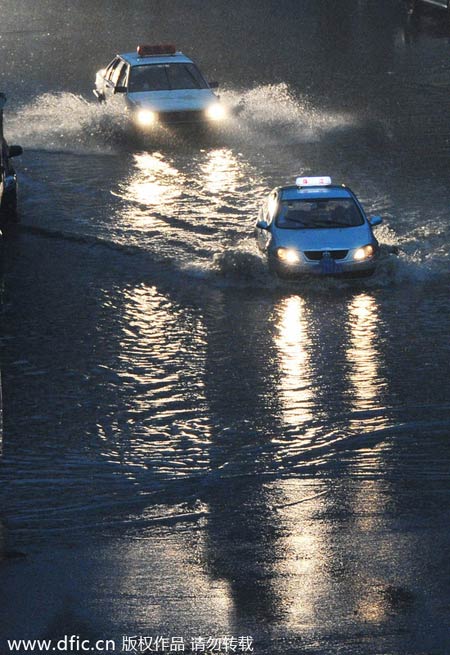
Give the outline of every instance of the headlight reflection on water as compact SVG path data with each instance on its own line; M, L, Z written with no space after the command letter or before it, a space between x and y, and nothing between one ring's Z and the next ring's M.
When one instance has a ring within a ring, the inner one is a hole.
M277 330L278 334L275 339L280 358L281 379L280 383L284 417L289 426L295 428L300 424L312 418L311 408L312 392L309 379L310 375L310 368L309 351L310 341L308 333L307 319L305 315L305 301L298 296L292 296L282 301L278 309Z
M183 193L183 177L160 153L146 153L134 154L135 171L126 183L122 187L122 198L132 201L148 206L154 206L169 205ZM147 224L150 216L145 211L145 217ZM134 206L132 214L139 215Z
M225 193L235 193L236 191L240 174L240 164L235 154L229 148L221 148L212 150L207 153L206 160L202 166L205 188L212 194L217 195Z
M349 306L350 343L347 352L347 358L349 362L351 371L349 380L353 390L352 396L355 400L355 409L359 410L363 409L372 408L377 405L377 400L380 390L384 386L384 382L380 381L379 370L379 353L377 347L377 328L380 322L376 300L370 295L363 293L355 297Z

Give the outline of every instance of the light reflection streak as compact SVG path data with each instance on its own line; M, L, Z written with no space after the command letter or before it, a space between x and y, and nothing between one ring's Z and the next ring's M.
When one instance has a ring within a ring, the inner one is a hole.
M372 430L387 427L390 422L383 412L372 410L379 410L383 408L384 404L380 396L386 386L386 382L379 373L381 355L378 346L378 330L380 323L378 308L375 300L370 294L362 293L354 298L349 307L350 337L346 355L350 370L349 379L351 387L351 398L354 411L363 413L350 421L351 429L360 434L369 434ZM354 459L354 466L363 470L365 466L379 470L383 469L382 452L385 445L381 444L377 447L372 447L367 451L361 450L361 457ZM372 504L379 502L378 497L374 494ZM355 492L355 497L359 503L359 496ZM363 494L360 502L365 502Z
M166 207L182 196L183 192L184 179L180 172L164 159L163 155L159 153L140 153L134 155L135 170L133 174L120 189L120 197L128 201L150 207ZM139 223L144 223L143 228L156 223L156 219L146 212L140 219ZM134 226L136 227L136 220L138 213L135 208L131 208Z
M370 294L362 293L354 298L349 307L350 340L346 355L350 368L350 380L354 410L363 412L362 417L351 420L351 428L360 434L368 434L372 430L390 425L388 419L380 412L366 414L369 410L380 409L384 406L380 396L387 383L380 374L380 350L378 346L380 318L376 301ZM378 531L379 517L385 510L386 498L379 480L368 483L366 479L362 484L353 489L352 505L355 517L354 526L363 534L369 534ZM386 602L373 587L373 583L369 578L361 577L356 585L352 596L355 615L366 622L380 625L386 618ZM359 456L353 458L352 468L363 475L367 468L380 474L385 466L383 454L386 445L382 443L375 447L360 451ZM359 566L363 568L364 556L375 562L379 556L380 542L373 542L373 548L362 554ZM370 512L366 507L370 501Z
M208 610L195 615L196 629L204 634L209 634L211 617L229 633L233 633L234 606L230 583L226 580L218 579L211 580L209 573L202 565L199 559L206 547L204 531L197 531L195 542L187 546L187 539L185 530L171 531L161 539L151 532L146 536L137 539L129 538L126 543L115 556L110 569L121 572L117 577L119 588L115 598L120 606L124 597L129 598L132 607L134 624L141 627L140 632L145 633L145 625L162 626L167 625L168 619L176 622L180 616L191 616L196 607L195 599L206 598ZM175 608L160 602L161 596L166 599L176 598ZM140 598L152 599L154 594L155 598L153 602L135 602ZM114 609L120 613L120 607Z
M337 603L344 616L352 616L357 626L369 623L381 625L386 621L389 611L390 589L376 577L376 563L380 556L395 559L395 547L387 540L370 539L366 535L379 533L381 506L379 510L372 508L372 501L381 498L375 483L369 490L371 522L369 526L359 522L359 517L368 512L364 505L367 501L367 484L362 484L360 496L354 504L351 497L348 508L327 480L302 479L277 482L276 498L284 497L287 501L277 510L279 532L284 536L273 546L276 554L273 576L277 581L278 604L285 609L283 620L285 628L292 630L309 625L317 625L327 621L330 604ZM361 540L358 546L348 549L347 532L349 516L352 521L352 530L356 538ZM335 517L333 521L317 519L327 514ZM343 493L349 493L345 483Z
M224 193L235 193L240 175L240 168L239 161L231 150L226 148L222 148L213 150L207 153L206 162L202 165L202 170L204 177L204 183L205 189L216 197Z
M181 157L177 166L164 154L157 152L152 153L146 152L135 154L133 173L121 184L117 195L128 203L121 211L121 223L125 217L132 227L139 230L164 229L164 242L171 237L177 240L182 236L180 245L183 250L186 245L203 248L210 245L211 226L219 224L221 229L229 224L223 217L240 216L248 210L243 199L246 195L241 190L247 186L250 176L245 169L247 165L230 148L216 148L200 151L188 159ZM217 245L217 235L214 231L214 245Z
M120 448L124 463L129 466L136 465L150 467L156 476L181 475L187 476L208 464L207 444L210 431L208 417L203 413L204 391L204 350L206 341L203 323L198 317L184 311L164 296L155 288L144 284L125 290L122 317L122 337L120 343L117 378L126 402L126 409L121 412L121 426L128 425L132 433L127 440L122 433Z
M310 340L307 329L307 320L305 316L305 301L297 296L292 296L282 301L278 309L277 334L275 341L279 353L281 374L280 385L284 419L288 426L296 428L300 424L312 419L311 405L312 399L312 392L310 382L310 357L309 352Z
M376 302L372 296L363 293L354 298L349 308L350 342L346 355L351 370L350 378L354 408L358 410L365 410L374 408L379 404L377 399L380 389L385 385L380 379L378 370L380 357L377 346L377 329L380 321Z
M313 519L323 511L327 501L324 495L323 481L307 479L283 481L277 488L277 497L282 497L285 501L277 513L279 518L279 530L284 535L277 545L276 573L279 604L286 609L284 620L286 628L294 629L301 625L314 623L320 610L320 601L328 592L328 580L324 574L327 556L327 531L322 523Z
M187 532L181 529L169 531L162 540L155 540L151 527L154 519L167 518L186 513L187 518L195 513L195 508L186 509L183 478L204 474L212 466L209 460L210 432L209 417L203 415L206 333L203 322L165 296L156 288L142 284L124 291L123 325L120 358L128 380L132 381L133 395L127 399L127 410L136 420L133 438L129 440L128 449L122 448L120 455L126 471L134 464L145 465L146 486L170 482L173 495L179 490L180 505L175 511L168 506L151 504L143 511L142 522L149 525L149 536L125 549L119 564L121 593L132 596L136 595L136 572L144 561L157 564L151 579L156 587L166 585L172 595L179 599L177 610L187 614L192 611L193 588L196 596L208 598L208 608L221 625L228 626L231 634L235 609L231 582L212 578L201 562L207 557L206 530L195 531L195 544L191 549L186 547ZM141 603L135 609L135 619L138 624L145 625L162 623L167 619L159 603ZM211 509L206 499L201 510L209 516ZM207 626L201 626L201 615L198 619L200 629L207 630ZM152 542L150 557L147 545ZM206 613L205 620L210 620L210 613Z
M130 191L134 198L139 201L146 204L167 204L175 198L180 196L182 192L182 180L177 169L172 167L169 163L164 160L162 155L158 153L141 153L134 156L137 172L135 177L130 184Z

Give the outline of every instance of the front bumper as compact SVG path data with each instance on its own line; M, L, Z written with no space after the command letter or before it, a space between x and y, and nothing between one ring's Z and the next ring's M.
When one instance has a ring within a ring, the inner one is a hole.
M268 257L269 265L270 269L280 277L285 278L295 278L307 275L318 276L347 277L362 277L370 275L375 271L378 259L378 251L373 256L362 261L353 260L350 255L344 259L323 258L315 261L307 260L303 253L299 253L299 261L295 263L286 263L280 260L275 252L269 252Z
M156 124L167 125L195 125L208 123L207 118L204 111L177 111L175 112L159 112L156 116Z
M206 110L161 111L157 111L137 109L132 111L132 119L137 128L143 131L150 132L159 129L157 128L184 126L198 126L212 128L216 128L223 124L225 119L215 120L210 118ZM151 119L147 123L141 119L143 113L148 115L151 114Z

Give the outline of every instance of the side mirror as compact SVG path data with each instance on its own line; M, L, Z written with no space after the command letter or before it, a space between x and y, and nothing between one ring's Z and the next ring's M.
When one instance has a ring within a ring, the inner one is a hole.
M382 217L378 216L373 216L369 218L369 222L372 227L374 227L380 225L383 221Z
M210 81L208 84L211 89L217 89L219 86L219 82L215 81Z
M258 228L263 230L267 230L271 228L270 227L266 220L258 220L256 226Z
M22 155L23 153L23 148L17 145L13 145L9 147L8 156L10 158L16 157Z
M127 87L125 86L117 86L115 87L114 88L114 93L126 93L127 91Z

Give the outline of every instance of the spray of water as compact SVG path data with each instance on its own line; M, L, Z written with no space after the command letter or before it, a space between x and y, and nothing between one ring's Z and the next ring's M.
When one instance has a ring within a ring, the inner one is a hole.
M7 127L9 140L19 142L26 148L53 151L57 150L90 152L102 150L117 142L129 128L127 117L119 103L113 102L107 106L96 102L89 102L80 96L69 93L44 93L8 116Z
M220 135L221 145L230 148L210 157L201 153L214 151L209 149L192 152L196 142L179 143L165 134L153 137L151 143L139 144L154 152L169 153L169 162L174 169L181 166L180 151L185 148L184 157L192 163L184 169L183 185L174 198L170 195L171 207L152 207L151 212L177 216L177 225L171 225L170 248L161 248L185 274L210 278L225 284L247 284L266 287L291 284L273 279L267 270L265 259L257 251L251 238L252 223L250 216L223 221L224 206L228 213L248 205L246 193L262 193L267 162L251 163L248 168L254 170L255 180L245 183L235 177L245 161L251 162L255 146L270 155L271 146L323 140L329 131L356 124L353 116L340 114L331 115L314 107L308 99L296 96L285 82L241 91L230 89L222 92L222 99L229 110L230 120ZM70 152L81 154L114 153L124 145L133 146L134 133L120 97L106 105L69 93L45 93L15 111L8 110L7 139L21 143L27 149ZM370 286L387 286L408 281L414 282L432 279L448 270L449 242L445 218L440 216L425 225L418 216L412 228L400 236L385 223L376 233L382 246L382 256L378 272L366 284ZM116 215L116 225L120 227L122 209L127 233L133 230L133 217L137 210L129 189L118 189L117 194L125 205ZM140 198L139 212L149 213L142 204L156 183L158 193L165 183L152 166L150 178L144 181L145 198ZM194 243L191 215L197 205L206 210L197 212L194 222L209 220L207 233L200 235L198 246ZM183 243L193 243L188 257L182 257L175 244L178 239ZM192 157L206 170L193 174ZM335 284L335 281L311 281L311 285ZM186 189L191 195L189 209L186 213ZM72 233L84 227L73 224ZM39 189L39 198L45 196L45 189ZM164 241L164 226L162 226L160 243ZM226 226L226 237L221 231L222 224ZM231 188L227 175L233 175ZM228 159L233 163L228 173ZM393 249L398 249L398 255L392 255ZM164 154L157 160L164 163Z
M129 117L124 109L123 98L115 98L105 104L87 100L81 96L70 93L44 93L8 116L8 129L11 140L19 141L28 148L80 150L84 148L90 150L121 143L133 137ZM354 122L354 117L342 115L330 115L317 109L305 98L297 98L286 83L258 86L250 90L224 90L221 97L228 110L229 120L222 132L223 136L255 143L255 137L271 142L291 142L295 140L314 140L319 138L325 131ZM167 134L163 131L151 137L158 143L167 141Z

